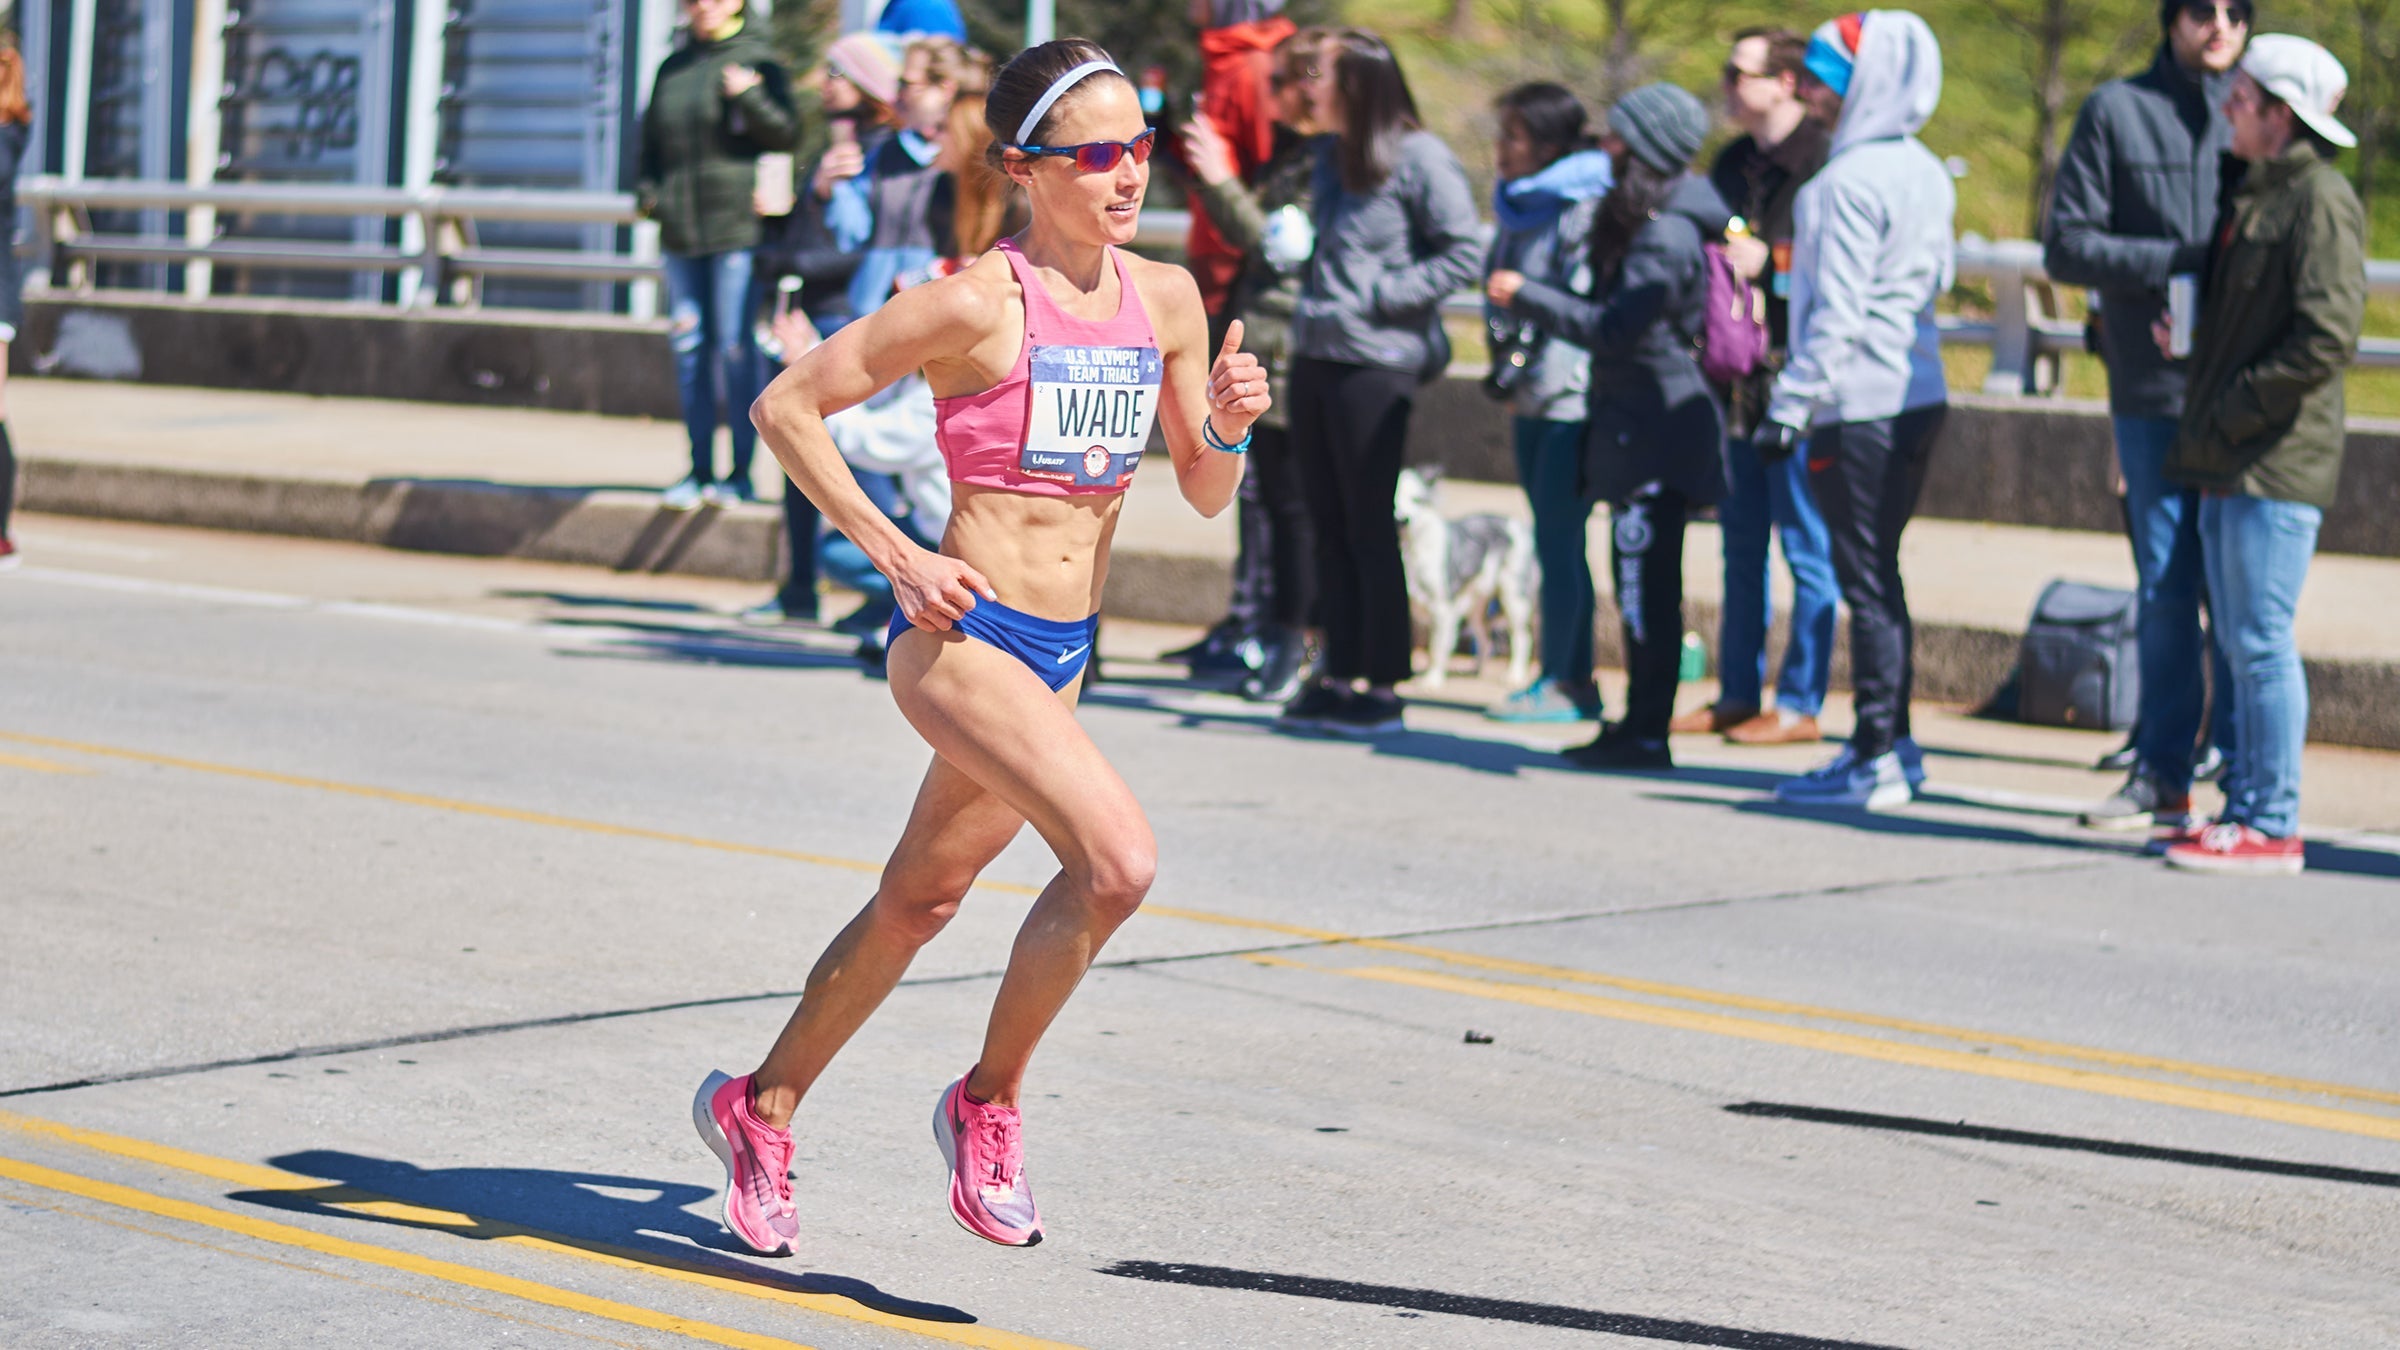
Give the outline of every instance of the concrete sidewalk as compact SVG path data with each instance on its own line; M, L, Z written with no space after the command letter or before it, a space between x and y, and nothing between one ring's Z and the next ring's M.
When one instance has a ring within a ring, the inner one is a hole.
M423 551L529 559L769 582L778 571L782 528L774 505L675 514L660 508L656 491L685 472L683 430L671 422L565 413L23 378L8 389L29 510L355 541ZM1918 623L1921 698L1979 703L2006 679L2027 614L2044 584L2061 577L2129 587L2133 575L2123 540L2111 535L1924 519L1910 527L1904 561ZM2400 749L2400 621L2389 597L2400 592L2400 560L2324 555L2313 566L2298 621L2314 697L2312 737L2333 743ZM1231 516L1202 520L1177 495L1169 473L1137 477L1118 536L1106 611L1117 618L1204 624L1222 612L1234 542ZM1690 623L1712 646L1722 579L1714 526L1695 527L1685 553ZM1445 510L1526 513L1513 486L1452 481L1442 485ZM1600 512L1591 533L1595 577L1606 587L1607 526ZM1614 617L1603 615L1603 662L1614 661ZM753 475L773 497L773 464L760 463Z

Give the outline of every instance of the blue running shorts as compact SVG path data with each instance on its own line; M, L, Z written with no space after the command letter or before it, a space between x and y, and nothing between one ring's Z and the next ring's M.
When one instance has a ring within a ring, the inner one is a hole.
M1097 614L1075 621L1055 621L1032 616L990 600L978 599L977 604L953 625L955 630L1014 656L1055 692L1076 678L1086 667L1098 627ZM895 613L887 630L887 646L913 626L903 612Z

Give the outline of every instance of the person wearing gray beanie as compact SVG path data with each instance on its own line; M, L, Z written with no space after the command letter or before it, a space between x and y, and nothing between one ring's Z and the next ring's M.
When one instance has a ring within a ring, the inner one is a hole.
M1711 122L1706 108L1698 98L1680 87L1661 82L1639 88L1621 98L1608 115L1609 129L1635 158L1664 175L1680 174L1693 162L1706 138Z
M1493 306L1589 353L1581 481L1583 496L1610 503L1614 590L1619 599L1629 680L1623 719L1606 725L1595 740L1562 753L1576 767L1607 771L1656 771L1674 767L1668 740L1681 664L1683 544L1690 514L1722 501L1727 489L1723 410L1699 366L1695 344L1707 328L1707 247L1722 242L1730 212L1710 180L1688 171L1708 130L1708 113L1696 97L1660 83L1632 91L1610 111L1607 139L1616 177L1588 232L1590 285L1572 287L1500 269L1486 277L1486 297Z

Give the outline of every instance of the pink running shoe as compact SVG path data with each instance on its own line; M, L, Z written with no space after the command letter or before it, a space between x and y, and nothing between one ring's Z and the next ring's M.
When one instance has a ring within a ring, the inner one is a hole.
M1040 1220L1030 1187L1024 1176L1020 1116L1017 1109L974 1101L965 1090L966 1076L949 1085L940 1096L933 1122L935 1136L950 1172L949 1206L954 1219L968 1232L1002 1246L1029 1247L1042 1241Z
M768 1126L752 1110L749 1100L751 1077L730 1078L719 1071L709 1073L693 1102L693 1117L700 1136L727 1169L723 1211L725 1225L743 1243L761 1255L781 1256L793 1254L798 1227L788 1171L794 1146L789 1131Z

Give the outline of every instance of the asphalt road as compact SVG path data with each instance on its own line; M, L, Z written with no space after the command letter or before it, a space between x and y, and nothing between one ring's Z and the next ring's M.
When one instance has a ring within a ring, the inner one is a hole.
M2240 883L2169 875L2121 840L2084 836L2010 774L2069 772L2034 734L1931 723L1937 795L1892 816L1795 814L1765 804L1762 788L1815 752L1745 753L1694 741L1678 774L1599 778L1552 767L1567 730L1505 734L1462 709L1420 708L1409 734L1373 747L1275 735L1256 710L1131 659L1165 638L1121 627L1084 722L1142 795L1162 844L1153 905L1114 942L1036 1060L1026 1135L1050 1240L1027 1252L986 1247L949 1222L927 1119L938 1088L969 1065L1012 928L1050 861L1022 839L802 1109L795 1166L804 1248L783 1262L729 1253L687 1100L706 1070L752 1065L824 940L863 901L927 757L887 699L824 635L743 633L723 617L747 592L706 583L35 519L36 562L0 583L0 1345L1375 1346L2385 1346L2400 1336L2400 842L2327 830L2305 877ZM2400 758L2352 756L2341 764L2345 810L2400 820Z

